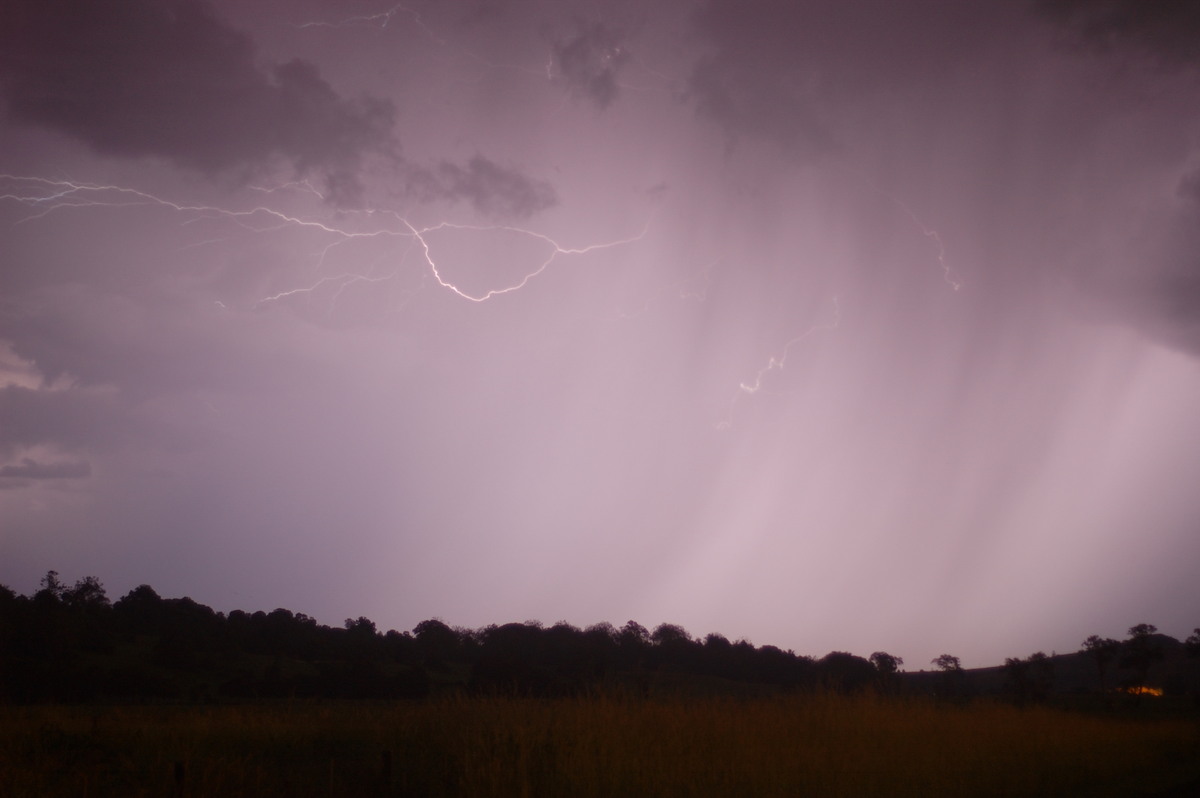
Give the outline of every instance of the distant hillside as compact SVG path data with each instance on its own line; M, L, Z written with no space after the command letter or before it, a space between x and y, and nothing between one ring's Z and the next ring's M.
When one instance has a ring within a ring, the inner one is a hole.
M1162 659L1152 663L1143 682L1133 667L1122 666L1120 651L1115 651L1107 669L1105 687L1110 690L1142 686L1160 689L1167 695L1200 694L1200 659L1183 643L1168 635L1154 634L1147 638L1151 645L1162 653ZM1090 653L1081 650L1073 653L1052 655L1047 658L1052 671L1050 692L1054 694L1100 692L1101 686L1096 661ZM963 670L960 687L963 692L974 695L1005 695L1013 692L1012 675L1005 665ZM935 694L945 682L945 675L938 671L921 671L904 673L903 680L907 688L915 692Z

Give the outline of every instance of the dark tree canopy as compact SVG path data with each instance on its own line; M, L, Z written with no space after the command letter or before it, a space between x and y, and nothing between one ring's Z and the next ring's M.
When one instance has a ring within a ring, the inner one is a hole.
M890 675L898 673L903 665L903 658L881 651L876 651L870 655L869 659L879 673L883 675Z
M1109 666L1121 651L1121 643L1111 638L1102 638L1097 635L1091 635L1083 641L1083 649L1092 659L1097 670L1099 687L1102 692L1107 690L1107 677Z
M1131 670L1135 675L1137 684L1131 686L1141 686L1145 684L1152 666L1163 659L1165 654L1162 644L1157 635L1157 627L1147 623L1140 623L1128 629L1128 639L1122 644L1120 665Z
M452 627L437 618L421 621L411 632L381 631L369 617L350 617L339 627L324 626L311 617L290 610L218 612L187 597L165 599L144 583L111 603L100 580L87 576L70 585L50 570L32 595L22 596L0 584L0 702L114 700L245 700L287 698L419 698L441 690L538 696L580 695L610 688L642 694L658 691L743 694L818 689L848 692L867 689L890 693L912 688L958 698L971 692L959 657L943 654L931 661L938 673L902 674L903 658L878 650L868 658L838 650L816 659L770 645L757 646L716 633L694 636L678 624L662 623L652 631L632 620L619 627L604 622L581 629L563 620L547 627L536 621L493 625L474 630ZM1104 684L1106 667L1119 667L1139 684L1162 657L1166 640L1180 657L1185 647L1148 624L1137 624L1124 643L1090 636L1077 657L1091 657ZM1008 659L1002 669L1008 693L1018 701L1043 701L1055 688L1056 658L1039 651L1023 659ZM1200 653L1199 628L1185 646Z
M942 654L932 660L931 663L943 672L960 672L963 670L960 658L949 654Z

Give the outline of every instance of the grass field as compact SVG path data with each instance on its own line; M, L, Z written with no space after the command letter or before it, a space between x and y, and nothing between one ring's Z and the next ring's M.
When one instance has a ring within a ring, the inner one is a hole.
M1162 795L1200 778L1200 726L1195 719L1121 718L979 702L958 706L925 700L814 695L767 699L638 699L616 696L573 699L457 698L396 704L318 703L228 706L0 707L0 797L15 798L58 796L779 796L1073 796Z

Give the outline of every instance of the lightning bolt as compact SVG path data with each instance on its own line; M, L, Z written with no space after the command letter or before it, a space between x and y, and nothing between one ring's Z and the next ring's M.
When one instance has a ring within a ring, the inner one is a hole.
M406 222L411 233L422 246L426 262L432 274L439 285L466 300L478 303L522 289L532 280L542 274L559 256L584 255L591 252L634 243L645 237L649 229L649 220L637 235L623 239L576 248L565 248L548 236L534 231L504 225L486 226L465 225L443 222L433 226L419 229ZM527 273L516 282L505 287L488 290L481 294L468 293L446 278L433 258L426 236L433 232L447 230L502 231L520 234L542 241L550 247L549 254L538 267Z
M299 191L310 194L323 201L326 199L325 195L318 190L308 179L303 180L286 182L279 185L270 187L266 186L248 185L247 189L266 194L273 194L284 191Z
M946 247L939 234L936 230L926 226L915 213L904 203L897 198L885 193L884 195L907 215L926 238L930 239L937 246L937 261L943 273L943 280L956 292L963 288L964 284L959 278L955 277L953 271L946 258Z
M944 281L956 292L962 289L965 284L955 273L948 261L946 247L937 230L927 226L907 204L891 193L883 189L860 170L842 162L834 162L834 166L854 176L877 194L890 202L909 218L920 232L936 246L937 250L936 260L942 272Z
M740 383L737 390L729 402L725 419L716 424L717 431L725 431L732 427L734 413L739 400L746 396L757 394L762 389L767 376L773 372L782 372L786 367L788 358L793 348L819 332L836 330L840 326L841 316L841 309L838 296L834 295L830 300L832 311L831 321L815 323L785 343L778 355L771 355L765 365L757 371L752 380Z
M339 275L320 278L310 286L289 289L260 299L254 303L253 307L257 307L298 295L313 294L326 285L333 284L337 286L331 301L331 311L337 299L348 286L360 282L377 283L394 278L394 274L378 277L372 277L350 273L345 273Z
M372 14L359 15L348 17L338 21L323 21L319 20L293 24L297 29L326 28L372 27L383 29L388 27L396 15L404 14L411 18L413 24L429 37L433 41L441 46L447 43L437 36L422 19L420 12L401 4L396 4L386 10Z
M765 366L758 370L753 379L739 384L738 388L729 403L725 419L716 425L717 430L728 430L731 426L737 404L743 397L755 395L761 390L768 375L785 368L789 354L794 347L818 332L835 330L839 325L841 313L838 297L834 296L831 301L833 309L832 321L813 325L800 334L787 341L779 354L770 356ZM874 192L890 202L909 218L924 237L930 240L936 247L936 261L942 273L943 281L956 292L964 288L964 283L957 275L948 261L946 246L937 230L927 226L909 206L897 197L881 188L861 171L843 162L833 162L834 167L848 173L859 180Z
M195 214L194 218L206 216L224 217L253 232L265 232L291 226L311 228L349 238L382 233L366 234L346 231L316 220L308 220L262 205L244 210L233 210L211 205L185 204L172 201L138 189L123 186L86 183L46 178L0 174L0 180L8 182L7 193L0 195L0 200L10 200L38 210L17 222L22 223L43 218L52 213L66 209L99 207L112 208L155 206L167 208L178 212ZM42 193L17 193L23 186L42 189ZM269 221L265 226L257 226L251 222L255 217Z
M27 223L67 209L157 206L187 215L189 223L199 218L223 218L255 234L292 228L313 230L333 237L333 241L319 251L319 267L334 248L354 239L387 237L411 239L419 246L429 273L441 288L467 301L478 303L519 291L563 257L577 256L634 243L648 234L650 221L635 235L615 240L576 247L564 246L545 233L507 225L465 225L446 221L430 226L417 226L395 211L375 209L356 212L364 220L377 222L373 228L355 229L293 214L265 205L239 210L213 205L180 203L132 187L0 174L0 200L14 201L34 211L17 223ZM531 238L544 244L548 254L510 284L472 294L446 276L445 269L435 258L428 236L439 231L501 231ZM322 278L311 285L287 290L260 299L254 307L299 294L311 293L324 286L336 285L335 298L350 285L361 282L381 282L395 275L375 276L350 272ZM274 188L255 187L259 192L272 193L288 186L318 194L308 183L302 182Z

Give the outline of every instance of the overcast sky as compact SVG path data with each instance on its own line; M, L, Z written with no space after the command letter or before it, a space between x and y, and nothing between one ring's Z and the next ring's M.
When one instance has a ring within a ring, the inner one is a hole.
M672 624L808 653L891 651L915 670L945 651L976 667L1037 651L1074 651L1089 633L1121 638L1138 621L1186 637L1200 617L1200 2L988 2L414 0L402 6L363 0L14 0L0 33L0 582L29 593L49 568L69 581L96 574L114 599L141 583L224 610L289 608L334 625L359 614L402 631L431 616L468 628L517 620Z

